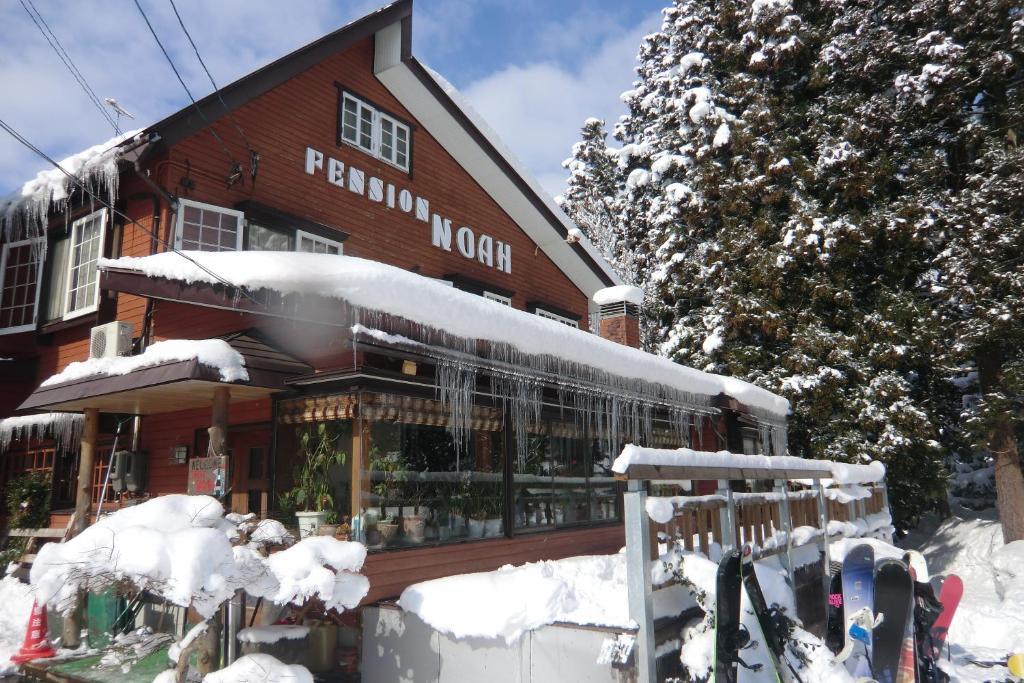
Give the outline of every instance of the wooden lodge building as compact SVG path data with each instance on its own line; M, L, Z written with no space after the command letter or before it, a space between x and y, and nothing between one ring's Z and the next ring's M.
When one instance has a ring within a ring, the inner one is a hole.
M74 170L81 185L47 172L0 204L0 424L4 482L31 471L52 472L51 526L63 526L78 502L82 526L96 513L152 496L195 490L217 492L234 511L279 516L309 458L330 458L315 488L371 550L364 572L372 583L367 603L396 596L413 581L543 559L616 551L623 546L621 492L609 466L623 443L769 453L784 453L786 401L744 383L691 370L640 352L635 289L624 287L604 260L443 79L411 54L412 1L399 0L240 79L216 93L136 133L78 155Z

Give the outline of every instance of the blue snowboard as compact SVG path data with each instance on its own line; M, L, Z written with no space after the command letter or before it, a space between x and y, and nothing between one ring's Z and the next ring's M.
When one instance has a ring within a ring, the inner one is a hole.
M871 629L867 629L866 634L861 634L863 639L851 643L850 625L851 617L864 608L874 610L874 550L870 544L861 544L854 547L844 559L842 571L842 585L844 613L848 623L844 633L848 646L852 645L853 650L846 662L847 669L854 677L872 677L870 666L872 645Z

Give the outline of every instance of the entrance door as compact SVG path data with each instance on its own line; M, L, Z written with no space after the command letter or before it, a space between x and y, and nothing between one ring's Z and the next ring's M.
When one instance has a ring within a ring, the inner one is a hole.
M228 446L231 457L232 479L231 510L242 514L253 512L262 518L267 515L269 505L270 465L269 459L272 435L270 428L258 428L228 434Z

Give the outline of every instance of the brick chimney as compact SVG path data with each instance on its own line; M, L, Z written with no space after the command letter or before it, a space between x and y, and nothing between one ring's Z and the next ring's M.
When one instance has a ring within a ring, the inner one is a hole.
M639 312L643 301L643 293L639 288L627 285L621 285L598 290L592 298L599 307L599 336L633 348L640 348Z

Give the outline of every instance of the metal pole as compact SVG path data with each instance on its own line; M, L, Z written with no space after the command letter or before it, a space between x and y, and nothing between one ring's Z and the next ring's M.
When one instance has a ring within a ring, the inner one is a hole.
M793 527L788 496L788 488L786 480L775 480L774 485L775 491L782 495L780 505L781 521L786 538L784 552L784 559L785 569L790 582L790 586L794 587L796 584L791 554L792 534ZM796 599L796 591L794 591L794 599Z
M829 521L824 489L820 479L814 479L814 489L816 493L816 497L818 518L818 525L822 532L821 550L823 555L824 570L823 571L824 593L827 599L830 589L830 579L831 565L829 545L828 525Z
M722 529L722 550L726 551L736 547L737 540L735 536L736 531L735 526L736 515L735 512L735 503L730 485L728 480L718 480L717 494L726 498L726 506L719 509L720 521Z
M225 664L230 665L235 662L238 657L238 645L237 636L242 619L244 592L238 591L229 601L227 607L226 631Z
M642 480L629 480L624 498L628 606L631 619L639 625L636 642L637 683L655 683L656 679L654 627L651 576L649 519L646 510L647 491Z
M887 484L884 481L876 482L882 493L882 504L883 506L882 511L891 516ZM890 533L888 540L891 543L893 539Z

